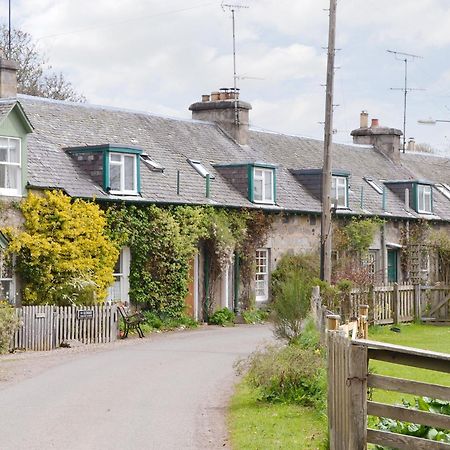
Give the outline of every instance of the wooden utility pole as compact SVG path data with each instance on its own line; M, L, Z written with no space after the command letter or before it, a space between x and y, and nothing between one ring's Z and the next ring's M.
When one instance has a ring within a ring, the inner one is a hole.
M337 0L330 0L329 21L328 55L327 64L326 102L325 119L324 144L324 156L322 174L322 204L321 227L321 279L328 282L331 282L331 261L332 239L331 204L332 164L331 152L332 148L333 122L333 105L334 71L336 23L336 18Z

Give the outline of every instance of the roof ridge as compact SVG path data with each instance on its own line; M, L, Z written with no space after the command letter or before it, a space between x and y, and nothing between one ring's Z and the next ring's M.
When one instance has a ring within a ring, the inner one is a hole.
M130 114L140 115L182 122L199 124L216 125L214 122L188 118L180 118L152 112L127 108L103 105L85 102L75 102L67 100L60 100L23 94L18 94L18 98L14 100L19 101L22 99L25 100L36 101L44 103L57 104L64 106L79 107L87 109L105 110L111 112L120 112Z

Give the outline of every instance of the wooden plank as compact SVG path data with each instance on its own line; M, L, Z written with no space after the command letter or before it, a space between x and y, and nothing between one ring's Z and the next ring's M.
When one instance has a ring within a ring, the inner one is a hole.
M348 424L349 438L348 442L349 450L357 450L365 448L366 441L367 419L367 374L368 370L367 347L353 345L349 347L349 368L348 377L345 381L345 386L349 386L349 400L342 412L345 415L349 414L350 423Z
M450 296L446 297L444 297L444 300L441 299L436 306L432 308L429 314L431 316L432 316L440 309L450 301Z
M428 440L420 438L383 431L368 429L367 432L367 442L370 443L385 446L393 447L402 450L450 450L450 444L446 444L441 442Z
M373 374L368 374L368 386L371 387L385 390L394 391L420 396L434 398L446 401L450 401L450 387L402 379L379 375Z
M419 349L411 347L402 346L375 341L358 339L353 341L352 344L357 345L361 345L366 346L370 349L374 349L387 350L393 351L404 354L416 356L421 356L425 357L429 359L435 359L448 362L450 366L450 354L442 353Z
M367 415L390 418L406 422L416 423L430 426L431 427L446 429L450 429L450 416L405 408L405 407L390 405L369 401L367 403Z
M446 360L438 359L422 355L416 355L412 354L400 353L394 350L386 350L369 348L369 358L396 364L404 365L447 373L450 373L450 363Z

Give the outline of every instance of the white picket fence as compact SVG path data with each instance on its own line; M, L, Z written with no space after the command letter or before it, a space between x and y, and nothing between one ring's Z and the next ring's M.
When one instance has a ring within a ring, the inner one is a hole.
M98 305L86 307L67 306L61 307L50 305L43 306L24 306L15 310L20 322L20 326L13 337L11 345L12 349L22 349L39 351L57 348L65 341L76 340L85 344L110 342L116 340L118 335L118 318L117 305Z

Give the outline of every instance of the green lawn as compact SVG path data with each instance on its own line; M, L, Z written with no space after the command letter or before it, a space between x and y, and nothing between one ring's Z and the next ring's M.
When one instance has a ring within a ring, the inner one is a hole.
M325 440L327 432L327 424L326 417L309 408L288 404L274 404L258 401L256 392L243 381L238 385L230 407L229 420L232 448L236 450L265 450L288 449L319 450L326 449Z
M295 405L275 404L258 401L256 392L243 381L238 386L231 402L229 417L229 425L232 447L236 450L261 450L290 449L321 450L327 448L324 444L327 433L327 423L326 418L311 409ZM406 324L400 326L401 332L397 333L391 331L389 326L370 328L369 333L369 339L400 345L428 349L433 351L450 353L450 327L426 325ZM378 374L445 385L450 386L450 375L432 371L382 362L374 361L370 365ZM372 400L387 403L401 403L402 399L413 399L410 395L394 392L375 390Z
M438 352L450 353L450 327L429 325L406 324L398 326L402 332L398 333L391 331L389 326L371 328L369 331L369 339L378 341L430 350ZM433 371L377 361L371 361L370 366L377 374L450 386L450 374L445 374ZM402 398L410 400L414 397L409 395L396 392L377 390L373 393L373 400L385 403L401 403Z

